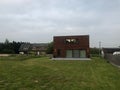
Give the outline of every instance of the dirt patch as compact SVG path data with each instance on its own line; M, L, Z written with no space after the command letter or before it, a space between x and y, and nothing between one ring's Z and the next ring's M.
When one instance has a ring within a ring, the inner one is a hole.
M0 56L10 56L10 54L0 54Z

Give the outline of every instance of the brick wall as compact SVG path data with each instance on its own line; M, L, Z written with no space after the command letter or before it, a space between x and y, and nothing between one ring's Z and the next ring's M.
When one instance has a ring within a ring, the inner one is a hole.
M54 56L57 57L65 57L66 55L66 50L85 50L86 52L86 57L87 57L91 56L88 54L90 53L89 48L89 35L83 35L81 36L55 36L54 39ZM74 43L68 43L67 44L66 39L75 39L76 41L76 43L72 42ZM57 55L58 50L60 50L60 56Z

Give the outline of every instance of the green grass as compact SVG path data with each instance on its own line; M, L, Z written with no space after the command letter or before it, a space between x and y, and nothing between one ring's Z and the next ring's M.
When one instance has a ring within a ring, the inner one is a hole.
M0 57L0 90L119 90L120 88L120 69L113 66L109 63L106 63L106 61L100 58L92 58L92 60L90 61L54 61L50 60L46 57L37 57L37 58L34 56L12 56L8 57Z

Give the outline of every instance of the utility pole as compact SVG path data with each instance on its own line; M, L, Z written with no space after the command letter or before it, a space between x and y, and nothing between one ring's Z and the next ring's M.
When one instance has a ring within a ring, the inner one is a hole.
M99 41L99 56L101 56L101 41Z

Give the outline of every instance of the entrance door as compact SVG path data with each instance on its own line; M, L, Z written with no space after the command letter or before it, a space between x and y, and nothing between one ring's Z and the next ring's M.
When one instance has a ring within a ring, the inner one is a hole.
M72 50L67 50L66 53L66 57L68 58L72 58Z
M80 50L80 58L86 58L86 51L84 50Z
M57 51L57 57L60 57L61 55L61 50L59 48Z

